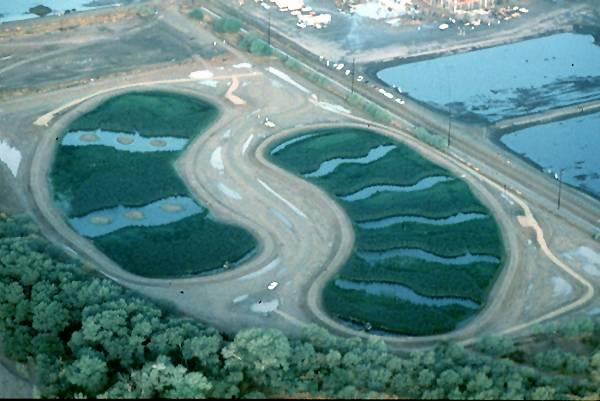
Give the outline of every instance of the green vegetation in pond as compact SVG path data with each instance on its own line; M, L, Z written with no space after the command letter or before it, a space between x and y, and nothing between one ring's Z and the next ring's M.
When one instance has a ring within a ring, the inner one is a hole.
M219 113L213 106L200 100L176 94L159 92L145 92L126 94L113 98L75 120L67 130L80 139L75 145L66 145L60 142L50 176L56 203L68 219L84 217L82 224L111 224L116 210L120 219L126 218L133 222L140 221L139 225L127 224L122 228L90 238L99 249L125 269L135 274L148 277L181 277L208 272L239 261L256 247L256 240L250 233L238 227L221 223L210 217L205 206L189 205L185 215L181 212L185 206L179 201L162 205L162 214L172 213L173 217L168 223L148 224L155 215L144 215L141 210L160 201L191 196L186 186L176 172L174 164L182 151L165 149L165 138L185 138L190 140L213 122ZM151 144L144 152L135 151L132 140ZM101 141L99 130L124 134L111 135ZM118 147L106 146L113 139Z
M271 161L302 176L330 193L347 212L355 227L356 241L354 253L334 278L325 286L322 302L330 314L346 321L370 325L375 329L411 335L430 335L451 331L478 312L484 304L502 263L503 247L498 227L486 208L463 182L446 170L430 162L408 147L384 136L360 129L332 129L307 133L275 143L269 150ZM404 288L404 292L414 294L405 299L366 292L356 288L341 288L335 284L341 278L371 288ZM398 216L428 217L419 221L392 223L380 227L362 228L365 223ZM434 224L433 219L448 219L454 216L462 216L477 212L477 218L461 219L445 224ZM429 304L414 303L429 296ZM457 300L447 305L443 300Z
M186 218L177 222L157 227L128 227L95 239L96 246L121 266L127 266L128 271L142 276L160 278L191 276L222 268L226 261L231 267L255 249L256 243L251 234L240 228L215 222L204 213Z

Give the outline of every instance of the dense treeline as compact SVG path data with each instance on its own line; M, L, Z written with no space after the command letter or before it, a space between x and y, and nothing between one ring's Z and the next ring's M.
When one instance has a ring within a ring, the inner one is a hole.
M489 337L480 342L475 351L447 344L401 357L390 352L381 340L339 339L318 326L307 326L300 337L292 339L277 330L259 328L244 330L230 338L195 321L175 316L112 282L83 273L79 262L71 260L41 237L35 225L27 217L10 218L0 213L0 351L13 360L34 366L34 380L42 397L253 397L291 395L318 395L334 397L379 397L386 396L464 399L468 398L543 399L577 396L599 397L594 392L600 381L599 324L585 318L564 326L544 326L537 335L536 345L551 340L550 352L532 348L526 344L514 344L510 339ZM583 355L574 355L564 350L556 357L556 350L573 342L583 349Z

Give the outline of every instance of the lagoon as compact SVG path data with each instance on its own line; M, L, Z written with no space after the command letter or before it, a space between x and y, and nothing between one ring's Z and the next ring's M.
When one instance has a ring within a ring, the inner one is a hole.
M563 181L573 186L584 190L600 198L600 113L589 115L535 126L521 130L502 136L501 142L513 151L521 155L541 167L544 171L553 175L563 169Z
M564 33L496 47L389 67L378 72L377 76L390 86L395 85L412 97L445 111L451 106L453 114L457 116L476 115L489 121L495 121L506 118L544 111L558 107L593 100L600 99L600 46L595 45L593 36L570 33Z

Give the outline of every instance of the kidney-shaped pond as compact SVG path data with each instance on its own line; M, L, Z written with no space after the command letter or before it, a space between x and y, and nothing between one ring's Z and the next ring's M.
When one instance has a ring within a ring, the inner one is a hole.
M353 254L337 274L332 277L323 292L323 304L328 313L353 326L361 324L380 331L413 335L430 335L451 331L479 312L486 302L488 294L503 262L504 254L499 228L488 210L474 195L466 184L446 170L430 162L405 145L370 131L344 128L305 133L273 144L268 155L273 162L321 187L337 200L354 224L356 239Z
M174 163L190 141L213 123L218 113L215 107L198 99L166 92L143 92L125 94L112 98L72 122L60 140L50 175L55 201L74 230L88 238L102 251L124 269L140 276L167 278L185 277L215 271L227 265L232 266L251 255L256 246L256 239L244 229L217 221L206 207L194 199L175 170Z

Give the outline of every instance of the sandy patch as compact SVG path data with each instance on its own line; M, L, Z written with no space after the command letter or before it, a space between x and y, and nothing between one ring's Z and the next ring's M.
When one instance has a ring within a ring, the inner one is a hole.
M280 263L280 259L276 258L264 267L254 272L248 274L237 279L240 280L246 280L254 278L266 273L278 267Z
M574 251L568 252L563 255L569 259L575 259L579 260L582 264L582 269L588 274L595 277L600 277L600 254L590 248L585 246L581 246Z
M245 100L242 99L238 96L234 94L235 90L239 87L239 81L237 77L238 76L233 76L231 84L225 95L225 98L235 105L244 105L246 104Z
M554 276L556 277L552 277L553 289L553 296L566 296L572 293L572 286L564 279L560 277Z
M215 149L211 155L210 162L211 166L215 169L218 170L220 174L224 174L224 164L221 151L222 151L221 147L220 146L216 149Z
M278 308L279 302L277 299L273 299L275 300L267 301L260 301L251 305L250 309L254 312L259 313L266 313L274 311Z
M243 301L247 299L249 295L247 294L243 294L245 295L241 295L233 299L232 303L238 303Z
M161 148L166 146L167 145L166 141L159 139L153 139L150 141L150 145L154 147Z
M117 142L118 142L123 145L129 145L133 143L134 141L134 139L130 137L126 136L120 136L118 137L117 138Z
M9 146L7 142L0 140L0 162L5 163L15 178L17 175L18 171L22 157L21 152L17 148Z
M189 78L192 79L200 79L198 80L205 79L209 79L213 77L214 75L211 71L207 70L198 70L200 71L195 71L189 74Z
M267 71L284 81L295 87L301 91L308 94L310 91L295 81L287 74L277 69L272 67L267 67Z
M160 206L163 211L170 213L176 213L181 211L185 209L184 208L182 205L170 203L164 203Z
M233 65L233 68L240 69L247 69L252 68L252 64L248 63L241 63Z
M210 87L215 88L218 86L219 82L215 80L203 80L199 82L197 82L201 85L207 86Z
M242 199L241 195L237 192L228 187L224 184L219 182L218 186L219 190L228 197L232 199L238 200Z
M99 140L99 137L95 134L91 134L87 133L89 134L83 134L79 137L80 141L85 142L95 142Z
M133 210L126 213L126 217L131 220L141 220L145 217L143 212L138 210Z
M111 223L112 222L112 218L105 216L95 216L90 219L90 220L92 224L99 225L107 225Z

